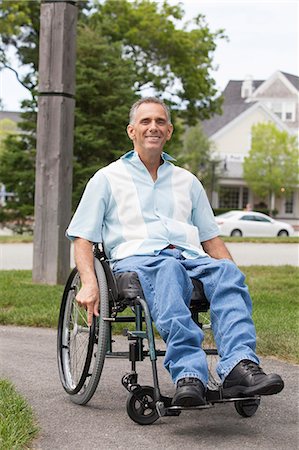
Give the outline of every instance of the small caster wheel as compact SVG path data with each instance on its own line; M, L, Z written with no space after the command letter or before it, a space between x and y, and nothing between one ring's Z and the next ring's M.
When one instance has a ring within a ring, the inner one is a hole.
M154 399L154 388L149 386L141 386L140 388L136 388L133 392L130 392L127 402L127 412L130 418L135 422L141 425L149 425L155 422L159 417L156 407Z
M235 408L238 413L243 417L250 417L254 415L258 408L260 404L260 399L254 398L251 400L238 400L234 402Z

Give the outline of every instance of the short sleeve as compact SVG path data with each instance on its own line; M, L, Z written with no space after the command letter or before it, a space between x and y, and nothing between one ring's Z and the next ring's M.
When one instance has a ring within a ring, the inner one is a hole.
M109 184L104 174L100 170L90 179L86 186L85 190L75 213L66 232L66 235L71 241L78 237L85 239L91 242L98 243L102 242L102 230L105 213L109 197Z

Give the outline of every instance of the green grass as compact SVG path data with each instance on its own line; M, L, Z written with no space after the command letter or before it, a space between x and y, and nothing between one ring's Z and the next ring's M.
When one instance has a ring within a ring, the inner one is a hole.
M15 450L27 448L37 434L38 430L32 410L24 398L19 395L11 383L6 380L0 380L0 450L7 450L11 449Z
M262 237L225 237L221 236L224 242L234 242L263 243L299 243L299 236L285 237L274 237L270 238ZM33 236L24 234L25 235L0 236L0 244L11 243L29 243L33 242Z
M63 290L63 286L53 286L34 284L32 281L31 271L25 271L13 270L11 271L0 271L0 283L1 287L0 294L0 324L8 325L7 324L42 327L57 327L59 307Z
M291 266L269 267L271 266L250 266L242 269L247 276L247 281L253 301L253 318L255 322L257 331L257 346L259 354L264 355L273 356L295 362L299 363L299 348L298 344L299 332L299 268Z
M297 244L299 243L299 236L277 237L224 237L222 235L221 239L222 238L224 242L245 243L254 243L265 244L269 243L282 244L288 243Z
M34 236L26 234L20 235L15 234L17 235L7 236L0 236L0 243L29 243L33 242L33 237Z
M298 293L299 268L291 266L250 266L241 268L247 276L247 280L253 300L253 316L257 330L257 345L259 354L273 356L295 362L299 362L298 340L299 330L299 297ZM0 271L0 284L2 288L0 292L0 324L5 324L44 327L56 327L58 322L59 306L63 290L63 286L51 286L34 284L31 279L31 271ZM118 332L128 324L118 324Z

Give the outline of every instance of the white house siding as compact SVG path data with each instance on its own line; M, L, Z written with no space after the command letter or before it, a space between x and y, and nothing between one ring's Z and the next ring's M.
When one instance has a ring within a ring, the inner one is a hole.
M266 84L260 86L259 90L254 97L254 101L259 100L263 98L264 97L269 97L276 100L276 99L281 98L292 98L293 96L292 92L290 90L286 85L280 78L276 78L273 82L268 85L265 83Z
M220 158L223 162L223 166L226 170L223 172L223 176L219 179L219 186L224 186L239 187L239 203L238 207L243 208L243 194L246 184L243 178L243 165L244 157L248 155L251 145L251 130L253 125L262 122L271 122L269 115L262 107L256 107L251 111L249 110L244 113L243 118L239 117L224 128L220 132L216 133L213 139L217 151ZM278 212L277 217L286 220L297 227L299 214L299 192L297 188L293 195L293 212L285 213L285 198L283 194L280 198L276 198L275 208ZM248 202L253 205L258 204L260 200L253 193L249 191L248 198ZM216 192L213 197L215 199L213 207L219 208L219 196Z
M293 103L295 110L295 115L294 120L290 121L288 119L285 123L295 135L298 133L299 121L299 112L298 93L296 89L288 81L284 76L278 73L272 82L266 82L260 86L256 93L253 93L253 97L250 98L249 101L258 101L268 106L270 102L280 103L283 105L287 103Z
M251 112L249 111L245 112L242 119L239 117L222 130L223 132L216 133L212 140L215 142L216 148L220 153L220 157L235 155L242 155L243 157L247 155L251 146L251 129L253 125L262 122L269 122L269 116L261 107Z

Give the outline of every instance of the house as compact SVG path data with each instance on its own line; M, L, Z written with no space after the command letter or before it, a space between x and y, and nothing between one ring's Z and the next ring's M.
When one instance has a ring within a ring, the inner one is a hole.
M224 101L222 115L217 115L202 123L203 130L214 144L221 161L221 172L217 192L213 192L212 201L213 208L243 209L249 203L256 208L261 208L262 202L247 186L243 178L243 165L244 157L248 155L251 145L251 126L260 122L272 122L280 130L284 130L293 135L298 134L299 116L299 106L298 102L299 86L299 77L279 71L277 71L268 80L254 80L251 76L239 81L229 81L223 92ZM277 211L277 218L283 219L296 226L299 222L299 186L286 195L283 188L281 196L274 199L274 207Z

